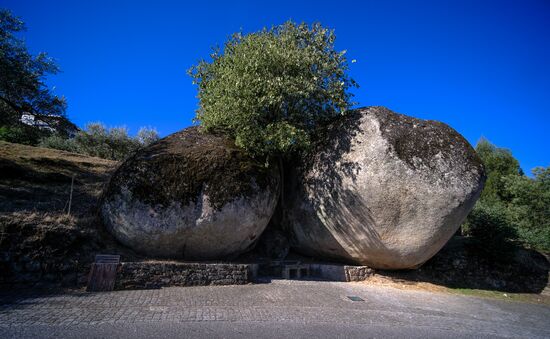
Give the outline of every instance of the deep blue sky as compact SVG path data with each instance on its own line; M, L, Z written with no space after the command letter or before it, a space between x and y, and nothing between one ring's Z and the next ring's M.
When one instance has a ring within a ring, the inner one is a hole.
M0 0L0 6L10 9L27 23L26 41L31 52L46 51L57 60L64 72L48 80L58 94L66 95L69 105L68 116L80 126L91 121L102 121L110 126L127 125L134 134L140 126L154 126L163 136L190 125L197 104L196 91L185 71L200 58L207 58L212 45L223 43L227 36L236 31L250 32L289 20L312 22L317 21L336 30L338 49L348 49L348 58L358 60L351 67L351 75L362 86L354 92L359 106L382 105L401 113L423 118L443 121L460 131L473 145L482 135L499 146L511 149L527 173L534 166L550 166L550 1L328 1L147 1L56 1Z

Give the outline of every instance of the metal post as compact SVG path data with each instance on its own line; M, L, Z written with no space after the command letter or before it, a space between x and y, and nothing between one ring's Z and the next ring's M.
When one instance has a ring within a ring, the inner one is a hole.
M72 200L73 190L74 181L75 175L73 174L71 181L70 195L69 202L68 211L67 215L70 215L71 209Z

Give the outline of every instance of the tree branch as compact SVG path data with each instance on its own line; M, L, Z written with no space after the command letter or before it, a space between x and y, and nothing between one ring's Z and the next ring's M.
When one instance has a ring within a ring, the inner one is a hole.
M1 100L5 103L11 108L18 113L21 114L23 113L21 108L9 100L1 96L0 95L0 100Z

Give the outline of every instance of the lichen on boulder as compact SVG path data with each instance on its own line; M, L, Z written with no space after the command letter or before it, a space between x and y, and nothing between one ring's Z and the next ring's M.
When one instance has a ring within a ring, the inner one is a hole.
M269 168L249 157L228 138L220 134L206 133L199 127L190 127L163 139L138 152L122 164L113 176L106 190L101 208L101 215L108 230L122 243L144 254L157 257L205 260L235 256L250 248L254 244L270 220L278 199L279 179L277 168Z
M328 127L318 147L290 174L284 190L287 209L283 225L288 229L293 249L305 254L323 258L333 258L384 269L416 268L437 253L456 231L475 203L483 187L485 176L482 164L472 147L459 133L443 123L418 119L395 113L383 107L370 107L351 111Z

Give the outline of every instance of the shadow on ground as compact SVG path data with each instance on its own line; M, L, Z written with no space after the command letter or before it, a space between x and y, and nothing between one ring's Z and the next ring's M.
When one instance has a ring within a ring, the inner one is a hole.
M546 256L536 251L517 247L510 257L503 256L501 260L489 257L484 254L483 250L470 239L465 237L455 236L449 242L439 253L427 262L420 268L415 270L395 271L377 271L378 274L388 277L405 285L417 282L426 282L453 288L478 289L519 293L540 293L549 285L549 278L550 262Z

